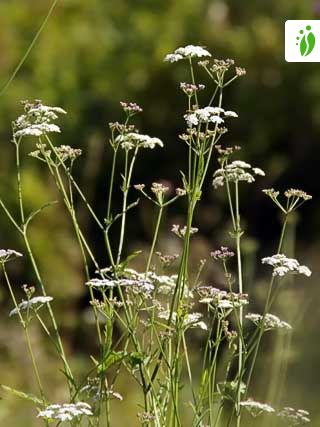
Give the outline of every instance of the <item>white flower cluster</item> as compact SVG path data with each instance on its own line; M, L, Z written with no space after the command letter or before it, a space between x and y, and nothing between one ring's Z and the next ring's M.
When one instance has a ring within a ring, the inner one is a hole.
M37 296L39 297L34 297L28 300L23 300L18 306L18 308L14 308L14 309L10 311L9 315L10 317L16 314L20 311L32 309L33 310L37 310L43 306L45 304L52 301L53 299L52 297L48 296Z
M190 328L195 328L197 327L203 330L207 330L208 328L205 322L201 320L200 319L204 316L200 313L196 312L192 313L190 313L185 316L183 320L183 326L185 329ZM170 312L169 310L159 311L158 316L161 319L169 320ZM177 313L173 311L172 316L172 321L176 323L177 317Z
M292 426L299 426L304 425L312 421L310 419L309 417L310 415L308 411L300 409L296 410L294 408L288 407L284 407L278 414L279 417L288 422Z
M260 327L263 325L263 326L266 331L274 329L278 329L291 330L292 326L286 322L281 320L276 316L272 314L268 313L267 313L264 318L262 315L253 313L248 313L245 317L249 320L253 322L255 324Z
M258 402L251 399L246 400L248 401L244 401L240 402L240 405L248 410L248 411L253 417L257 417L263 413L273 413L276 411L270 405L263 403Z
M270 257L266 257L262 259L262 264L267 264L273 267L273 276L279 276L281 277L289 273L298 274L303 274L307 276L307 277L311 276L312 272L308 267L304 265L300 265L298 261L292 258L288 258L282 254L277 254Z
M212 184L215 188L217 188L224 185L225 181L232 182L237 182L242 181L246 182L251 183L255 181L255 175L265 176L265 172L259 168L253 167L248 163L243 161L237 160L229 164L228 164L223 168L218 169L213 176L214 178Z
M117 140L115 141L120 143L122 148L128 150L130 150L138 147L141 148L145 148L154 149L157 145L161 147L165 146L164 145L162 141L158 138L156 137L150 137L150 136L133 132L128 133L123 135L119 135L116 139Z
M183 115L189 127L196 126L200 123L208 123L221 124L225 122L221 116L222 115L225 117L238 117L237 113L230 111L226 111L222 108L209 106L195 110L193 112Z
M115 288L119 286L122 287L135 287L140 290L148 293L154 291L154 286L150 281L145 278L145 274L143 279L130 279L126 278L114 279L103 279L95 278L85 283L85 285L94 287L94 288L98 289L111 288Z
M66 421L71 421L80 417L84 416L92 416L93 414L92 410L90 405L84 402L80 402L73 404L54 404L50 405L44 410L39 412L38 417L50 420L57 420L61 422Z
M24 102L24 106L25 114L19 116L17 120L13 123L14 133L14 137L19 138L25 136L34 136L38 137L50 133L60 133L60 128L55 124L51 122L55 121L58 117L58 114L66 114L66 111L59 107L52 107L43 105L41 101L35 101L34 103Z
M187 46L178 48L171 54L167 54L164 59L164 61L168 62L173 63L186 58L195 57L199 58L204 57L211 57L211 54L204 48L200 46L188 45Z
M133 269L125 269L125 274L132 279L136 280L140 285L146 283L152 286L152 290L155 289L158 294L165 295L172 295L176 286L176 282L178 277L176 274L170 275L159 275L152 271L148 271L147 273L139 273ZM190 298L194 297L192 293L186 286L184 289L184 294Z
M240 307L248 304L249 303L247 294L240 294L228 292L213 287L207 286L202 286L197 289L201 299L200 298L199 302L205 304L209 304L213 306L222 310L228 310Z
M11 249L0 249L0 262L3 263L16 258L24 256L21 253Z

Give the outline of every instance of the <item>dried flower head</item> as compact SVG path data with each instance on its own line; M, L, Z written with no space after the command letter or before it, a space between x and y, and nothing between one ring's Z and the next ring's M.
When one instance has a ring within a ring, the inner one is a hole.
M312 196L301 190L297 189L287 189L284 194L287 198L291 198L293 197L307 201L312 199Z
M292 258L288 258L282 254L275 254L274 256L262 258L262 264L267 264L273 267L273 276L279 276L281 277L289 273L292 274L303 274L307 276L307 277L311 276L312 272L308 267L304 265L300 265L298 261Z
M176 195L180 197L185 196L186 194L186 190L181 188L176 188Z
M60 127L53 123L58 117L59 114L67 114L61 107L52 107L43 105L40 100L35 100L34 102L24 101L22 102L24 107L24 115L19 116L17 120L13 122L13 132L15 138L19 138L25 136L34 136L38 137L50 133L60 133Z
M162 266L166 268L171 266L179 257L179 254L167 255L165 255L158 251L156 254L159 258L160 262L162 265Z
M236 152L242 149L241 148L240 146L227 147L223 147L220 145L215 145L215 148L218 152L223 158L227 158L235 152Z
M246 75L246 69L241 67L235 67L236 75L239 77L245 75Z
M87 385L81 388L80 393L86 394L87 396L95 402L98 402L102 400L102 399L106 399L110 400L115 399L122 401L123 399L122 395L119 393L114 391L112 387L111 388L107 388L101 383L101 379L99 378L89 378L88 381Z
M171 230L171 231L179 237L182 238L184 238L187 230L187 226L185 226L181 228L180 225L174 224L173 223ZM190 227L190 235L192 235L198 232L199 231L198 228L194 227Z
M162 184L163 183L158 183L154 182L153 184L152 182L151 191L157 196L161 196L168 192L170 189L169 187Z
M181 90L189 97L190 97L200 90L202 90L206 87L202 84L197 84L181 82L180 85Z
M22 288L26 295L29 300L35 292L35 287L33 286L28 286L27 284L23 284L25 285L22 285Z
M223 59L225 60L214 59L213 64L210 69L213 73L217 73L226 72L230 67L234 65L234 60L232 59Z
M148 425L148 426L156 419L155 415L151 412L144 412L142 413L138 413L137 415L142 425Z
M137 184L133 186L135 187L134 188L139 191L143 191L145 187L145 184Z
M124 111L130 116L132 116L143 111L143 110L138 104L131 102L120 102L120 104Z
M279 191L274 190L274 188L271 188L267 189L263 189L262 192L266 194L268 196L273 199L276 199L279 195L280 194Z
M278 199L280 193L272 188L263 190L264 193L271 198L274 203L280 208L283 213L289 213L297 209L305 202L312 199L312 196L301 190L295 189L289 189L284 192L284 194L287 199L286 203L282 204Z
M225 262L226 261L235 255L233 251L229 251L231 250L227 247L221 246L221 248L210 253L210 255L213 259Z
M66 145L62 145L58 147L57 146L56 151L57 153L60 161L64 162L67 160L73 161L77 159L82 154L82 150L80 149L70 147L72 146Z

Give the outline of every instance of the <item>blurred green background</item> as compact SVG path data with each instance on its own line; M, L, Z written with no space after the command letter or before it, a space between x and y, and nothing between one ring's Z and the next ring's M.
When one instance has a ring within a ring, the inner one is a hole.
M296 279L285 284L273 312L294 325L294 334L289 337L271 335L266 339L254 386L253 397L272 404L306 408L311 412L313 426L320 426L319 394L320 390L319 293L318 288L320 239L319 171L320 147L320 69L317 63L286 63L284 59L284 22L289 19L320 19L320 1L308 0L230 1L216 0L90 0L61 0L25 63L0 99L0 196L16 211L13 147L11 143L11 121L21 114L20 100L39 98L49 105L59 105L69 112L61 123L64 132L54 139L58 142L82 148L84 153L77 166L75 175L102 218L106 205L106 188L111 158L107 144L108 122L118 120L121 113L119 101L135 101L145 109L136 120L141 131L162 138L166 149L144 153L138 161L134 182L147 184L164 178L179 186L179 170L183 168L185 147L177 136L183 129L185 101L179 87L179 81L190 81L184 64L169 65L163 62L163 55L189 43L205 45L217 58L233 58L248 74L226 90L223 106L238 112L240 118L233 121L223 143L243 146L240 158L266 170L267 175L253 186L243 187L242 212L246 228L245 249L245 272L247 288L254 302L251 311L260 311L266 288L266 269L260 266L260 257L274 253L280 225L277 211L260 191L271 186L283 190L289 187L301 188L314 196L291 225L286 245L287 255L294 255L313 270L312 280ZM32 239L49 291L54 297L68 350L79 374L90 365L86 355L96 349L87 324L87 300L79 250L73 237L69 219L61 203L44 212L35 222L32 229ZM48 0L2 0L0 4L1 27L0 38L0 86L4 86L35 35L51 4ZM1 278L0 357L1 383L32 391L34 384L19 324L7 315L12 305ZM196 225L201 229L193 243L195 264L217 246L227 243L225 236L229 226L223 191L214 191L209 182L196 215ZM53 183L37 161L25 155L23 163L26 202L29 210L57 197ZM150 244L153 208L144 201L131 216L135 219L129 226L128 250L145 248ZM2 392L0 425L31 427L35 425L33 407ZM36 327L32 333L41 363L41 369L51 387L53 399L62 400L61 378L57 374L55 359L43 344L46 339ZM136 398L126 377L122 379L124 402L118 405L115 425L135 426ZM4 214L0 212L0 247L22 250L22 245ZM171 250L173 243L167 236L171 223L183 221L184 205L179 204L168 212L161 240L162 248ZM18 292L23 283L34 283L29 263L25 260L9 267ZM100 261L104 259L102 242L84 209L78 204L81 222L96 248ZM222 274L210 261L205 272L206 281L218 284ZM34 150L34 142L25 140L25 154ZM198 80L206 83L205 75L199 69ZM120 203L120 190L115 201ZM196 339L195 347L202 344Z

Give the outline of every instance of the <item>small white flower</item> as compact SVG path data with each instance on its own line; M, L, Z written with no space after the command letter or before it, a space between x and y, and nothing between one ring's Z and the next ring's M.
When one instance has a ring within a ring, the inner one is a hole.
M14 137L19 138L25 136L34 136L38 137L50 133L60 133L60 129L57 125L52 122L58 119L58 114L66 114L65 110L59 107L52 107L43 105L41 101L36 101L32 103L26 101L24 104L24 114L18 117L18 118L13 124L14 133Z
M255 181L254 175L264 176L265 174L263 170L259 168L253 167L250 164L240 160L236 160L229 164L228 164L223 168L218 169L214 174L213 184L214 188L217 188L224 185L225 181L232 182L240 182L240 181L244 182L251 183Z
M157 145L161 147L165 146L164 145L162 141L158 138L156 137L151 137L147 135L132 132L129 133L124 135L119 135L116 139L116 141L121 143L121 147L124 149L129 150L137 147L154 149Z
M263 325L263 326L266 331L274 329L292 330L292 326L286 322L281 320L276 316L272 314L268 313L267 313L263 319L263 315L253 313L249 313L244 317L247 319L251 321L255 324L260 327Z
M13 259L24 256L21 253L11 249L0 249L0 262L3 263L4 263Z
M253 171L256 175L265 176L265 173L262 169L258 168L254 167L256 168L252 168Z
M203 317L201 313L195 312L193 313L189 313L184 317L183 322L183 326L185 329L190 328L197 328L197 327L203 330L207 330L208 328L205 322L200 319ZM169 320L170 312L169 310L165 310L158 313L158 317L161 319ZM172 321L175 322L177 321L177 313L173 311L172 316Z
M224 113L225 117L232 117L236 118L239 117L237 113L233 111L227 110L229 111L225 111Z
M237 114L231 111L225 111L224 108L207 106L207 107L197 109L191 112L184 115L185 120L190 127L196 126L201 123L214 123L219 125L225 122L221 115L225 117L237 117Z
M270 405L263 403L257 402L251 399L249 399L246 401L240 402L240 405L248 410L248 411L253 417L257 417L263 413L273 413L276 411Z
M144 278L134 279L123 278L117 279L101 279L95 278L85 283L85 285L95 287L93 288L99 289L121 287L134 287L138 290L145 291L143 292L149 293L154 290L154 286L150 281L146 279L144 274Z
M200 46L188 45L187 46L176 49L173 54L167 54L164 59L164 61L173 63L178 61L182 59L193 57L201 58L202 57L211 57L211 54L204 48Z
M181 227L179 226L181 225L173 224L171 230L171 231L179 237L182 238L184 238L186 234L187 230L187 226ZM192 235L198 232L199 230L198 228L194 227L190 227L190 235Z
M50 420L57 420L61 422L66 421L71 421L74 419L79 418L83 416L92 416L93 414L92 410L90 405L84 402L79 402L74 404L61 404L63 405L56 404L50 405L44 410L39 412L37 416L38 418L42 418Z
M266 257L262 259L262 264L267 264L273 267L273 276L278 276L282 277L289 273L294 274L302 274L307 276L307 277L311 276L312 272L308 267L304 265L300 265L298 261L292 258L288 258L282 254L277 254L270 257Z
M10 311L9 315L10 317L16 314L20 311L26 310L28 309L37 310L43 306L45 304L50 302L54 299L53 298L49 296L37 296L39 297L34 297L29 300L23 300L18 306L18 308L14 308L14 309Z
M300 409L297 410L293 408L289 407L284 407L278 414L279 417L286 421L292 426L299 426L307 424L311 422L311 421L309 417L310 415L308 411Z
M205 304L211 305L216 308L218 308L223 311L225 310L228 311L238 307L246 305L249 303L247 294L241 294L228 292L209 286L202 286L198 288L198 292L200 296L199 302Z
M176 62L184 58L182 55L178 54L167 54L165 57L164 61L172 63Z

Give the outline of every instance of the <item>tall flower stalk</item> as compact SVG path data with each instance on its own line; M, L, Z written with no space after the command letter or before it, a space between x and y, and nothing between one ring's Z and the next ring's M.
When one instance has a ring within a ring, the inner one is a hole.
M309 268L282 253L287 221L291 213L312 197L300 190L290 189L283 194L287 202L281 202L279 193L273 189L264 190L285 216L279 244L275 255L263 258L261 263L273 267L262 314L246 312L250 302L243 270L241 207L241 186L265 175L264 171L241 160L230 160L240 148L221 146L228 124L239 114L224 108L224 91L246 70L234 66L234 61L213 59L205 47L189 45L178 49L164 58L167 63L187 63L189 82L180 82L180 89L186 98L185 129L178 138L185 144L186 166L181 173L182 183L175 191L166 181L153 182L149 190L145 184L135 184L135 170L145 150L154 150L166 146L160 139L140 132L134 124L134 116L142 112L142 108L133 102L122 102L123 122L109 123L111 164L103 205L105 209L102 219L77 181L73 166L82 154L82 150L65 145L56 145L56 137L61 131L56 120L67 113L61 108L47 106L38 100L24 103L24 112L13 124L13 145L15 149L18 217L12 214L4 200L0 199L0 207L22 239L38 282L39 296L33 287L24 287L27 299L19 303L5 264L21 255L16 251L0 249L0 261L13 306L9 317L17 315L23 327L40 397L6 387L6 390L36 403L39 417L47 427L52 422L74 426L89 425L93 427L114 425L112 399L122 400L123 396L117 391L119 376L131 375L140 392L137 413L141 426L160 427L204 427L240 427L243 423L243 412L247 411L255 417L263 414L306 423L310 421L308 412L285 407L278 412L269 405L248 398L261 342L266 331L280 329L284 332L291 329L291 325L269 312L278 294L274 284L288 274L311 275ZM20 146L35 139L37 148L29 154L46 167L70 218L83 267L83 280L93 312L96 351L90 355L90 369L80 377L74 375L51 303L53 298L47 295L45 280L42 276L29 237L29 226L35 216L54 203L48 203L31 213L26 210ZM217 289L210 283L202 284L202 273L207 260L200 260L198 271L191 263L192 240L198 229L195 215L208 179L213 174L213 188L225 187L232 227L230 234L234 249L223 246L210 254L214 262L219 262L224 279L224 285ZM63 364L69 401L56 403L47 402L46 384L41 377L28 327L31 321L37 322L53 344ZM128 252L128 223L134 219L133 214L139 205L141 196L155 207L155 219L144 267L139 272L134 268L141 251ZM160 250L160 238L166 226L165 220L167 212L178 199L184 201L185 219L184 224L172 224L171 232L180 243L180 254L163 254ZM99 256L78 215L79 205L83 207L105 244L104 252ZM196 328L204 348L198 356L199 366L194 363L192 332ZM184 388L189 391L191 416L185 417ZM118 190L121 195L121 206L117 209L113 201ZM39 310L47 310L50 326ZM212 173L216 156L220 167ZM253 322L253 329L247 329L247 322ZM115 183L121 180L121 188L117 189Z

